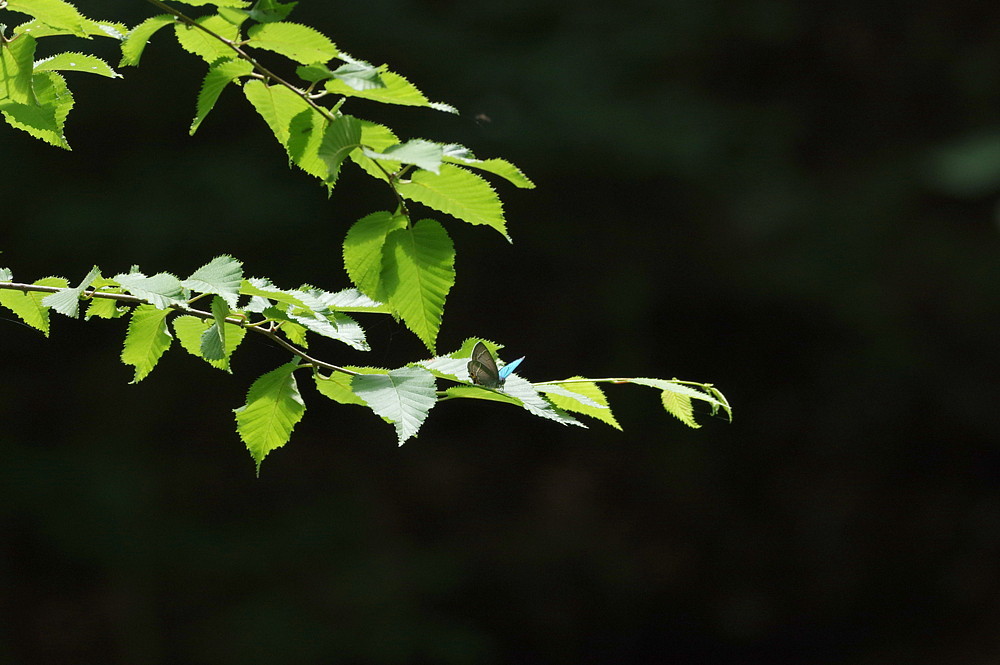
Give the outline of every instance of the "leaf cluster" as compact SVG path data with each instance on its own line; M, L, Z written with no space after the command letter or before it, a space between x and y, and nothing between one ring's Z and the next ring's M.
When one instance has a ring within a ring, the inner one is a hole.
M416 138L401 140L391 128L346 111L372 102L458 112L446 104L431 101L403 75L344 53L320 30L287 20L295 4L269 0L176 0L209 13L192 17L162 0L146 0L160 11L130 30L118 23L88 19L65 0L0 0L0 22L8 11L30 17L0 34L0 113L10 125L52 145L69 149L62 129L74 100L60 71L82 71L114 78L120 75L97 57L72 51L35 60L39 41L52 36L107 37L120 40L121 66L137 66L150 40L161 31L171 32L180 48L206 63L189 133L199 130L228 86L238 89L284 150L289 165L317 179L330 193L346 164L384 184L394 205L362 217L347 230L342 247L344 267L352 286L332 293L306 284L292 290L275 286L268 278L245 278L240 261L220 255L184 279L164 271L149 276L137 268L106 278L96 266L73 287L64 277L48 277L29 284L15 282L10 270L0 268L0 304L48 336L50 310L71 317L129 319L120 360L133 368L133 383L146 378L175 339L186 352L225 372L247 333L265 335L292 357L251 384L244 404L235 410L237 431L258 466L267 454L287 442L307 408L295 375L308 371L318 393L338 403L365 406L394 427L400 444L415 435L435 403L463 397L503 402L565 425L583 425L573 414L589 416L620 430L599 383L631 383L659 389L665 410L695 428L693 404L699 401L730 415L729 404L711 384L644 378L574 378L533 383L512 373L501 390L478 385L469 377L468 364L473 347L482 341L494 355L500 346L472 336L459 349L440 355L436 348L447 296L455 283L455 248L444 223L415 210L420 206L468 224L488 226L510 241L500 198L483 175L495 176L523 189L535 186L517 167L502 158L479 159L465 146ZM388 315L403 322L423 343L432 356L396 369L342 366L313 357L310 345L322 337L364 352L370 348L356 315ZM295 74L276 74L275 57Z

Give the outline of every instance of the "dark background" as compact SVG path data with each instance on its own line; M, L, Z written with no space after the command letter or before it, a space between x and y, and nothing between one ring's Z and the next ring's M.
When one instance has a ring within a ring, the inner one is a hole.
M483 157L504 156L525 169L539 189L526 192L497 181L515 245L487 229L444 220L458 247L457 277L438 344L447 351L472 334L499 339L533 381L572 375L673 377L714 382L729 396L737 418L690 431L660 409L656 392L623 385L608 390L624 430L565 428L497 404L447 402L436 408L416 439L397 449L392 428L362 409L333 405L301 382L310 408L288 446L268 456L259 479L234 430L231 412L255 377L285 361L281 350L247 340L229 377L174 348L138 386L118 359L124 323L53 318L51 340L15 322L0 321L0 663L509 663L860 664L1000 662L1000 465L996 331L1000 320L997 199L1000 183L1000 9L986 1L784 2L777 0L622 0L618 2L391 0L339 4L304 0L291 19L317 26L353 55L390 65L463 116L349 101L348 111L393 125L402 135L465 143ZM350 168L329 201L316 181L287 167L281 148L233 87L193 139L186 135L203 66L163 32L121 81L68 74L77 101L66 128L74 152L58 151L11 129L0 134L3 171L0 261L25 282L56 273L78 281L95 262L109 275L138 265L185 275L221 252L281 285L347 286L338 249L349 223L393 204L383 191ZM397 325L369 319L370 355L324 346L337 361L395 366L424 355L414 337ZM87 15L140 21L154 8L123 1L79 4ZM115 64L114 43L103 39L92 46Z

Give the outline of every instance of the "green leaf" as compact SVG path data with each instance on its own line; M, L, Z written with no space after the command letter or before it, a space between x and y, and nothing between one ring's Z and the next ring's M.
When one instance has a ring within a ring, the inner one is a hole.
M84 319L88 320L93 317L108 319L119 318L128 312L128 308L119 308L117 302L112 299L95 297L90 301Z
M74 6L62 0L8 0L6 6L8 10L27 14L54 28L65 30L74 35L85 38L89 36L86 27L89 20L82 16Z
M399 194L405 198L419 202L471 224L487 225L495 229L508 238L500 200L488 183L480 177L466 170L451 164L442 164L439 176L427 171L416 171L410 180L400 182L397 187Z
M321 63L326 62L338 55L338 50L331 40L318 31L311 27L294 23L280 22L256 24L248 30L247 45L278 53L303 64Z
M390 129L382 125L363 120L361 120L361 145L379 151L398 143L398 139ZM387 180L386 172L396 172L400 167L400 163L384 162L380 165L365 155L362 149L358 148L350 154L351 160L371 176L384 181Z
M48 307L42 305L42 300L47 294L39 292L26 293L4 289L0 289L0 305L9 309L26 324L39 330L48 338L49 332L49 324ZM56 277L49 277L34 281L34 285L65 288L68 283L64 278Z
M402 76L387 70L383 66L376 69L383 86L359 89L347 81L337 78L325 82L324 87L328 92L341 95L361 98L383 103L400 105L430 107L431 103L419 89Z
M189 277L181 282L182 286L196 292L221 296L231 308L235 308L239 296L243 278L241 262L229 255L221 255L213 259L208 263L197 270Z
M313 374L317 390L323 395L330 399L342 404L354 404L367 406L366 402L355 394L352 388L352 375L346 374L342 372L333 372L330 377L324 378L317 372Z
M380 152L365 148L363 152L367 157L378 160L388 160L408 164L412 164L437 174L439 174L443 156L443 150L441 144L435 143L421 139L414 139L404 143L391 146Z
M32 80L34 64L33 59L37 40L30 36L22 36L17 39L10 41L0 41L0 102L10 102L27 105L37 104L32 87Z
M378 68L367 63L355 62L348 62L332 71L331 75L351 88L358 91L377 89L387 87L380 75Z
M225 343L224 358L217 360L209 360L202 354L202 335L216 323L194 316L185 315L176 317L172 321L173 327L178 340L183 348L190 354L203 359L211 365L226 372L230 372L230 357L243 340L246 334L246 328L229 323L225 324Z
M76 288L67 288L59 292L48 295L42 299L42 304L68 317L75 318L78 316L80 300L80 296L100 272L98 267L94 266L81 283Z
M383 249L388 235L395 230L405 228L407 221L403 215L394 215L386 210L367 215L353 224L346 235L343 244L343 253L345 270L354 285L358 287L360 292L376 300L382 300L384 296L381 278Z
M392 232L387 236L383 252L383 269L381 280L387 303L398 312L406 325L422 340L429 350L434 351L443 313L444 301L455 280L454 260L455 253L452 241L443 227L436 220L426 219L420 221L410 229L400 229Z
M248 100L265 120L279 142L288 150L289 134L289 127L293 118L303 111L312 111L308 104L296 94L282 86L268 86L258 80L250 80L243 87L244 93Z
M211 301L211 310L213 317L213 322L204 332L200 341L200 347L201 355L207 360L221 360L225 358L226 340L226 326L225 319L230 315L230 310L224 299L216 295Z
M297 387L293 373L298 366L296 361L292 361L259 377L250 387L245 404L234 410L237 424L237 431L255 461L258 476L262 460L269 452L284 445L289 440L292 430L301 419L306 408Z
M464 165L494 174L504 178L519 188L530 189L535 187L534 183L519 169L511 163L503 159L495 158L484 160L476 159L469 149L456 143L443 146L443 158L445 162Z
M323 315L319 314L308 315L288 314L289 318L311 331L323 336L340 341L358 350L367 351L371 349L366 340L364 331L355 320L344 314L334 312Z
M88 36L110 37L120 41L124 40L128 32L128 28L124 24L108 21L98 21L86 19L85 28ZM13 30L14 35L29 35L37 39L43 37L65 35L73 35L74 31L54 27L35 19L17 26Z
M258 0L252 9L248 11L249 17L258 22L263 23L279 21L283 21L297 4L297 2L283 3L273 0Z
M328 123L327 119L314 109L309 108L300 112L292 118L288 128L289 136L285 147L291 162L310 175L324 180L330 189L336 179L336 174L331 179L328 166L320 156L319 151Z
M510 396L518 399L526 410L537 416L553 420L564 425L574 425L586 428L586 426L561 409L555 406L528 381L516 375L510 375L504 385L503 392Z
M119 66L135 66L139 64L143 52L149 40L157 31L166 26L175 23L176 19L170 14L161 14L146 19L130 31L121 46L122 56Z
M435 379L431 373L421 367L404 367L385 374L355 376L351 383L354 393L359 397L378 415L394 425L400 445L416 434L431 408L436 404Z
M699 428L700 424L695 421L693 411L693 405L690 396L670 391L665 390L661 392L661 401L665 409L685 424L693 428Z
M605 395L601 389L595 382L570 382L535 386L537 390L544 392L546 396L555 406L564 410L583 414L600 420L617 429L622 429L612 413ZM572 377L577 380L583 377Z
M322 142L318 150L318 156L326 165L328 172L326 179L331 184L336 181L341 165L353 150L359 147L361 139L361 127L359 121L351 116L343 115L328 125L323 135Z
M63 133L65 120L74 103L73 97L61 76L54 72L38 72L32 76L32 88L35 98L34 103L25 104L0 101L0 110L8 124L24 131L36 138L60 148L70 149Z
M204 79L198 95L196 115L189 130L189 134L193 135L204 119L213 108L225 86L238 77L249 75L253 70L253 65L241 59L229 59L214 63L210 68Z
M95 74L111 78L120 78L121 76L102 60L92 55L72 52L68 52L55 55L35 63L34 67L35 71L76 71Z
M150 277L138 272L116 275L113 279L120 284L125 292L147 301L158 309L164 309L184 302L188 298L178 277L168 273L159 273Z
M343 312L374 313L388 314L392 311L390 307L374 300L363 294L357 289L350 288L334 293L324 293L317 296L328 309Z
M137 383L147 376L155 366L164 352L169 348L172 339L166 324L166 318L173 310L159 309L151 305L142 304L136 307L132 313L121 356L122 362L135 367L135 375L132 383Z
M245 8L249 6L250 2L243 0L175 0L178 2L191 6L203 6L210 5L218 7L237 8Z
M446 395L453 398L461 398L478 399L505 403L517 406L523 406L521 401L504 393L497 390L491 390L481 386L461 385L448 387L445 391Z
M644 378L629 378L629 382L634 384L650 386L661 390L661 401L665 409L684 423L694 428L701 427L694 420L692 399L707 402L712 408L713 413L721 409L731 417L731 410L721 393L710 386L702 386L712 392L704 392L692 386L671 380Z
M227 59L235 56L235 51L228 45L198 28L182 23L175 23L175 34L181 47L185 50L198 56L210 64L222 59ZM219 15L212 15L195 19L195 23L213 32L217 35L232 42L239 40L239 26L234 25Z
M293 291L283 290L273 285L265 278L251 278L242 280L240 288L240 294L275 302L279 302L299 307L308 307ZM259 312L271 306L268 301L259 306L252 306L245 309L250 311Z

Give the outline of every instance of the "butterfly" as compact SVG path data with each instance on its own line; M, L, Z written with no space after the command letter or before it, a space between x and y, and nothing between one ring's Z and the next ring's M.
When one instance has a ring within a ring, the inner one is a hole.
M473 383L490 388L502 388L507 378L525 358L522 357L509 363L498 369L495 361L489 350L482 342L478 342L473 350L471 358L467 365L469 375Z

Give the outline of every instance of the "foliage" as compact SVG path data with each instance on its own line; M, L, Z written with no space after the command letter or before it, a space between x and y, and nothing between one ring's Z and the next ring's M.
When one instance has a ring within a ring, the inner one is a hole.
M93 55L67 52L36 60L38 41L51 36L106 37L121 40L121 66L137 66L149 39L169 26L181 48L207 63L190 132L198 131L229 84L238 89L264 121L293 164L332 191L344 166L351 165L388 186L396 207L364 216L347 231L343 245L344 268L353 286L333 293L307 284L291 290L275 286L268 278L246 278L239 260L220 255L183 280L167 271L148 276L136 267L107 279L96 266L74 287L61 277L17 283L9 269L0 269L0 304L48 336L50 310L75 318L85 302L85 318L129 318L121 360L134 368L134 383L145 379L176 337L183 349L222 371L230 371L230 360L247 333L265 335L293 357L252 383L245 404L235 410L237 430L258 466L269 452L285 444L307 408L295 378L299 371L310 372L319 393L339 403L364 405L395 427L399 444L416 435L434 404L448 399L469 398L502 401L563 424L583 425L573 414L582 414L620 428L598 383L632 383L660 389L664 408L686 424L696 428L692 399L731 414L724 396L709 384L646 378L570 379L532 383L512 373L499 388L478 385L469 374L471 350L481 342L495 355L500 345L472 336L459 349L440 355L436 347L447 295L455 283L455 249L446 228L434 218L416 219L410 208L421 205L467 223L491 227L509 240L501 200L481 173L498 177L522 189L535 185L512 163L498 158L480 160L467 147L417 138L401 141L391 128L344 112L352 98L456 113L446 104L432 102L403 76L344 53L317 29L285 20L295 4L266 0L180 0L185 4L214 10L195 19L160 0L147 0L162 11L129 30L120 24L86 18L64 0L0 0L0 8L30 16L0 39L0 112L10 125L52 145L68 149L63 127L74 100L60 71L83 71L113 78L120 75ZM339 366L307 354L311 339L322 336L360 350L370 349L357 315L388 315L402 321L425 345L432 357L394 369ZM298 81L277 74L258 58L273 53L291 62ZM439 391L437 380L456 384Z

